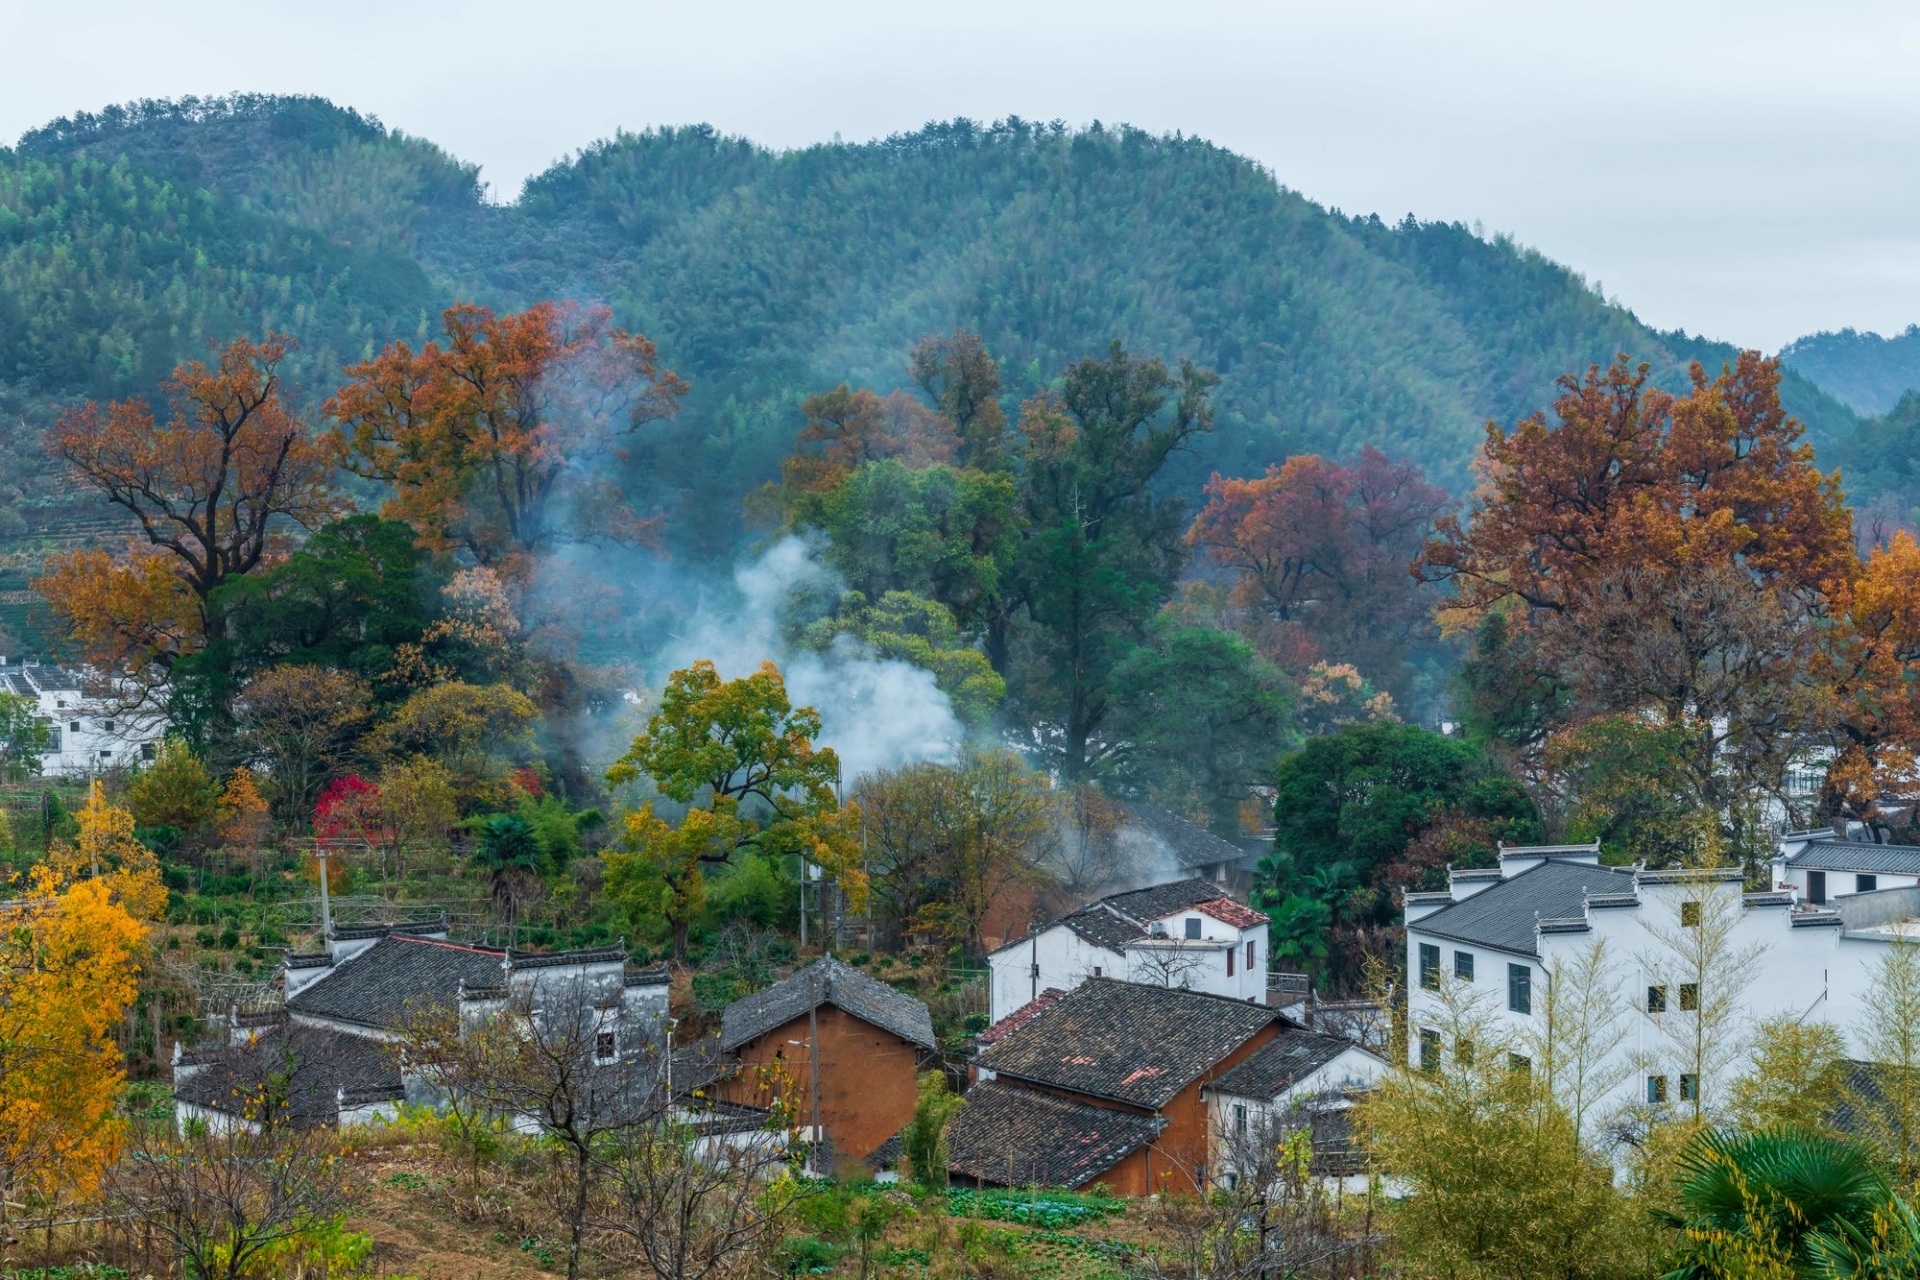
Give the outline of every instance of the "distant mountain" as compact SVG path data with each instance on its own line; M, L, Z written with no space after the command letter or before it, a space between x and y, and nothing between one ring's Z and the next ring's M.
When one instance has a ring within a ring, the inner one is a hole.
M1783 363L1862 415L1887 415L1908 391L1920 390L1920 323L1890 337L1848 329L1812 334L1790 343L1778 353Z
M1733 346L1651 329L1542 254L1456 224L1342 215L1287 189L1258 164L1201 140L1118 128L954 121L874 142L774 152L699 126L616 136L530 180L514 204L486 204L475 168L367 117L316 98L243 97L143 103L53 122L0 153L0 423L9 460L38 456L32 440L55 407L74 398L150 391L173 363L233 335L281 328L303 343L297 378L315 398L337 382L339 366L391 339L427 336L441 307L463 297L511 308L551 295L606 301L694 383L679 422L633 451L631 481L669 511L682 549L718 553L740 537L740 496L774 471L796 428L798 399L845 379L888 390L902 382L904 349L926 332L976 328L1005 366L1010 398L1042 388L1070 360L1118 338L1137 350L1192 358L1222 373L1216 430L1171 477L1192 492L1212 469L1249 474L1293 451L1349 454L1366 442L1421 461L1440 480L1463 489L1485 419L1511 420L1547 403L1555 376L1628 350L1676 386L1693 358L1717 366ZM1785 394L1818 443L1851 438L1855 414L1806 378L1792 375ZM0 497L14 516L62 496L18 475Z

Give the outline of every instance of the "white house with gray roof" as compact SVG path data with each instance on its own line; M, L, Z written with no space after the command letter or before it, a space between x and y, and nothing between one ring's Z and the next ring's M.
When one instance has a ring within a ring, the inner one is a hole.
M1772 866L1775 888L1794 891L1802 901L1819 906L1841 896L1920 884L1920 847L1874 843L1841 838L1831 828L1788 832L1781 838Z
M19 661L0 656L0 692L34 700L36 715L50 728L51 748L39 763L42 775L52 777L85 777L149 760L170 726L164 716L150 710L125 708L109 680L95 672L32 661Z
M996 1024L1052 988L1068 992L1091 978L1113 978L1264 1003L1267 991L1269 917L1235 900L1217 880L1196 877L1103 897L990 953L991 1021Z
M1599 845L1503 848L1498 869L1453 871L1447 891L1406 894L1408 1051L1416 1062L1439 1062L1460 1048L1447 1041L1448 1003L1471 998L1496 1033L1526 1058L1526 1044L1544 1034L1551 982L1603 946L1603 983L1619 1016L1617 1035L1593 1074L1606 1082L1605 1092L1585 1108L1589 1139L1637 1110L1688 1104L1698 1089L1711 1108L1744 1062L1732 1051L1709 1063L1708 1080L1681 1049L1702 1002L1701 974L1679 951L1702 919L1728 922L1723 953L1752 957L1743 981L1716 990L1708 974L1706 1000L1731 999L1729 1023L1738 1039L1775 1014L1829 1023L1841 1033L1852 1056L1861 1057L1861 1004L1887 947L1900 939L1920 940L1920 889L1913 882L1835 897L1824 906L1808 902L1795 887L1748 894L1737 870L1697 873L1599 865Z

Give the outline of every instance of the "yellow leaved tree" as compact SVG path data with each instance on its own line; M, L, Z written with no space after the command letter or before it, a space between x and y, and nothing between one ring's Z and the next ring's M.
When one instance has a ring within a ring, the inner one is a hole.
M859 858L856 809L841 805L836 789L841 768L834 750L816 745L822 722L813 707L792 707L779 668L764 662L752 675L723 681L712 662L704 660L671 675L658 712L606 775L613 786L648 778L664 798L689 807L677 826L658 817L649 802L627 816L621 852L607 856L609 890L635 916L662 914L672 927L675 956L685 959L689 924L705 903L705 868L728 864L740 851L751 848L769 857L797 856L822 868L844 889L851 910L863 907L868 885Z
M114 1109L123 1081L122 1057L110 1034L135 999L149 921L164 910L166 897L152 853L132 838L132 815L108 803L98 782L80 818L79 840L61 844L29 875L28 896L0 905L6 928L0 934L0 1220L12 1204L57 1205L63 1198L91 1196L117 1149L121 1129Z

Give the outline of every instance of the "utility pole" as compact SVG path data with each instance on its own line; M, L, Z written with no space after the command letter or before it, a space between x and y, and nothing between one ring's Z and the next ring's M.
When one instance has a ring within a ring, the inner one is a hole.
M820 1176L819 1161L819 1152L822 1142L820 1123L820 1062L817 1019L818 998L817 985L817 971L809 977L809 1028L812 1148L816 1176Z
M328 854L320 838L315 840L315 852L322 916L322 944L331 935L331 921L327 863Z

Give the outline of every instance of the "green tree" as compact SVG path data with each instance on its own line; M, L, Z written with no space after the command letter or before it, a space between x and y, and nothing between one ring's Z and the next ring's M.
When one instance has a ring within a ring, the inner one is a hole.
M1007 686L980 649L964 641L949 609L937 602L902 591L890 591L869 605L860 594L850 592L833 615L804 627L798 640L808 647L825 651L844 635L869 646L880 656L903 661L932 673L939 688L949 697L956 717L974 729L986 729L1004 700Z
M154 759L137 771L128 784L127 800L136 822L143 827L171 827L187 839L193 839L214 817L221 789L203 762L184 740L171 736L158 745Z
M0 691L0 780L17 781L38 775L42 758L53 750L53 729L49 722L39 715L37 698Z
M517 921L521 906L532 898L539 885L539 876L545 857L533 826L520 814L494 814L476 824L473 862L488 878L491 898L511 930Z
M1184 626L1164 613L1149 627L1144 643L1117 666L1113 674L1113 733L1118 744L1111 767L1132 786L1177 809L1203 812L1211 829L1230 838L1238 831L1241 807L1256 787L1266 782L1288 738L1292 691L1285 677L1240 635L1207 627Z
M946 1133L953 1117L966 1105L965 1100L949 1091L944 1071L924 1071L918 1077L916 1102L912 1118L904 1131L902 1147L913 1179L922 1185L937 1188L945 1187L948 1181Z
M1045 744L1064 777L1074 782L1096 771L1114 745L1105 735L1112 707L1113 671L1137 643L1140 632L1168 597L1185 561L1183 501L1158 495L1153 485L1172 453L1212 428L1215 374L1183 360L1176 374L1161 359L1132 356L1115 340L1104 358L1080 359L1068 368L1059 391L1029 400L1021 418L1023 495L1028 522L1015 576L1027 626L1010 682L1016 702L1032 722L1045 726Z

